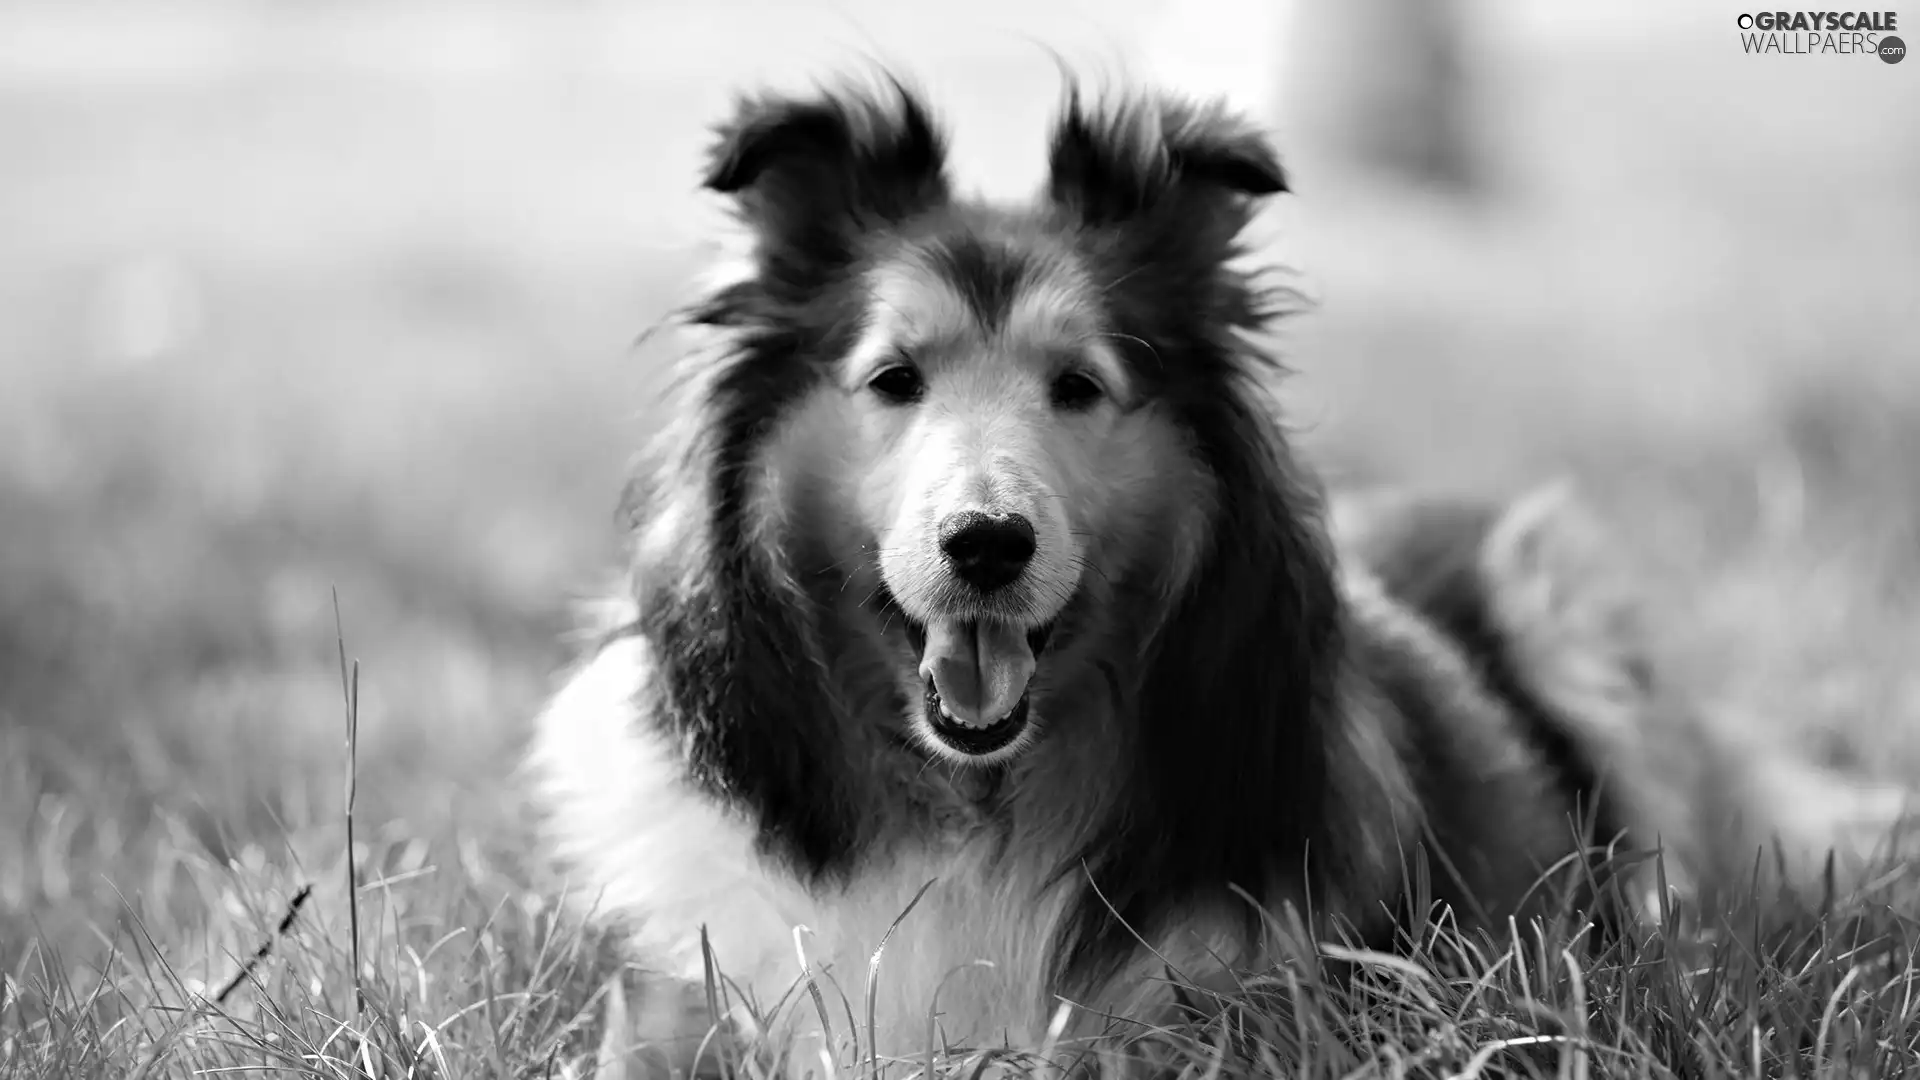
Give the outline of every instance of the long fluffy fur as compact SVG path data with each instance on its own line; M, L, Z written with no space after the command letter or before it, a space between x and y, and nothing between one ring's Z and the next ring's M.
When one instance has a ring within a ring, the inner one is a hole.
M998 208L954 198L944 173L945 142L927 107L897 82L800 98L748 98L719 130L705 186L730 198L754 242L750 261L684 312L682 369L627 496L633 576L617 616L538 721L533 759L556 854L578 875L577 895L620 925L651 976L635 1015L636 1037L684 1068L710 1022L747 1037L772 1013L786 1036L833 1027L842 994L860 1012L870 958L896 922L877 976L881 1054L923 1046L931 1011L954 1040L1037 1045L1061 999L1074 1003L1066 1036L1108 1035L1105 1014L1151 1021L1172 1003L1161 973L1276 962L1295 949L1270 915L1291 908L1309 935L1344 934L1385 947L1442 901L1464 922L1496 925L1541 903L1541 873L1586 852L1575 818L1604 840L1702 833L1639 734L1654 705L1649 660L1590 573L1563 563L1562 515L1520 507L1349 508L1330 542L1317 485L1291 454L1270 391L1278 366L1254 344L1277 299L1238 266L1240 235L1260 198L1286 190L1285 174L1264 138L1230 114L1155 95L1093 108L1071 94L1052 133L1047 186L1031 206ZM1034 730L1002 758L956 766L907 723L916 683L879 529L854 492L889 491L927 463L865 459L848 368L877 347L894 287L953 296L969 325L1001 342L1027 320L1082 319L1087 360L1121 387L1104 423L1137 450L1102 481L1066 468L1065 513L1098 508L1106 529L1076 539L1078 578L1032 686ZM697 987L715 958L740 993L714 1015ZM1726 810L1760 811L1754 784L1727 783ZM1722 870L1711 840L1685 846L1702 878ZM791 996L803 975L828 988L824 1012ZM1888 807L1867 800L1856 817L1878 825Z

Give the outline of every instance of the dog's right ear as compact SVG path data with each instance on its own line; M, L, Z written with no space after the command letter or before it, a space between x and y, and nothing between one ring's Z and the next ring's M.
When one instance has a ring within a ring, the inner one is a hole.
M1289 190L1286 174L1267 135L1249 119L1219 102L1205 103L1157 93L1120 96L1090 108L1072 86L1052 130L1043 200L1063 223L1086 235L1094 273L1124 334L1156 343L1218 330L1224 325L1255 330L1284 308L1285 292L1257 284L1252 275L1229 265L1249 253L1241 235L1254 218L1263 199Z
M1104 108L1088 109L1077 88L1070 88L1064 107L1052 130L1047 197L1081 224L1096 227L1128 225L1136 229L1155 218L1173 221L1176 233L1224 223L1224 238L1230 241L1247 219L1251 200L1289 191L1286 175L1266 134L1223 102L1197 103L1161 93L1111 101Z
M720 125L703 182L708 189L734 197L740 215L758 235L764 256L769 247L837 263L853 256L857 238L871 231L899 224L947 201L949 188L944 171L946 141L926 106L898 80L887 80L888 90L848 89L808 99L779 96L743 98L731 119Z

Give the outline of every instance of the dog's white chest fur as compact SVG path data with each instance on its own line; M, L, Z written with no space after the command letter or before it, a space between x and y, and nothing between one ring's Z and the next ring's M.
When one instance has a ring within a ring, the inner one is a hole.
M646 966L696 989L704 980L703 927L722 975L753 998L752 1012L801 1033L818 1030L820 1010L802 983L802 953L824 1000L828 1024L841 1041L855 1023L865 1050L870 960L889 932L871 1001L883 1053L914 1054L928 1046L930 1013L937 1013L934 1039L953 1045L1033 1045L1049 1005L1042 992L1046 945L1061 915L1065 890L989 857L988 838L897 844L889 856L871 859L843 890L814 895L780 865L757 854L753 822L686 783L678 751L640 718L635 702L652 666L644 642L630 637L610 643L558 693L537 725L532 762L548 801L551 834L567 862L577 869L574 899L623 925ZM690 1017L643 1003L640 1012L683 1033Z

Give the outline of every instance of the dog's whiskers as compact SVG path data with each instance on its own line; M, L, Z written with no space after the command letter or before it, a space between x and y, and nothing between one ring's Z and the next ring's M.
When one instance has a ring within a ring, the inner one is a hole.
M1156 348L1148 341L1137 336L1115 331L1099 331L1090 336L1098 338L1109 338L1129 342L1137 345L1146 351L1159 367L1164 368L1164 362Z
M1147 269L1144 265L1134 268L1103 284L1100 290L1102 296L1109 296L1120 286Z
M868 558L878 552L877 546L867 546L846 559L840 560L823 569L823 573L841 569L851 564L875 565L878 561ZM855 580L856 573L847 573L840 584L840 592L844 593ZM862 605L870 604L879 593L879 586L876 586L862 602Z
M1084 556L1076 556L1070 561L1077 578L1082 572L1090 571L1100 578L1102 582L1111 588L1114 584L1103 567ZM1070 599L1073 591L1069 588L1064 599Z

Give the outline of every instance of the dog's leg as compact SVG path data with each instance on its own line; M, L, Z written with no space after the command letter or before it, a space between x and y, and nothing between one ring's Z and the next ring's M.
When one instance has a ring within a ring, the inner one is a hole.
M1803 903L1810 904L1857 891L1893 855L1902 825L1916 808L1913 791L1902 785L1866 779L1816 765L1775 745L1720 739L1732 814L1721 820L1705 823L1709 838L1731 856L1746 856L1723 871L1734 888L1751 881L1757 861L1762 886L1783 886Z
M1570 746L1580 771L1592 773L1605 816L1627 826L1636 847L1662 851L1667 885L1683 895L1772 893L1783 886L1806 902L1853 890L1902 824L1913 792L1903 785L1873 782L1817 767L1776 742L1748 736L1699 701L1658 662L1642 620L1642 601L1631 573L1603 528L1568 488L1556 484L1509 503L1386 492L1345 495L1332 503L1331 528L1342 553L1370 567L1399 599L1417 608L1481 660L1511 672L1514 692L1539 703L1531 714ZM1653 866L1634 871L1641 916L1658 910Z
M1622 794L1644 845L1659 842L1678 858L1667 867L1685 891L1721 890L1733 899L1759 886L1763 898L1781 887L1804 901L1818 900L1827 889L1843 895L1862 885L1876 855L1884 855L1907 811L1911 792L1903 786L1873 782L1818 767L1776 741L1745 737L1682 688L1666 684L1653 660L1639 618L1639 598L1600 527L1569 492L1557 487L1521 499L1504 510L1484 541L1480 570L1493 610L1524 678Z

